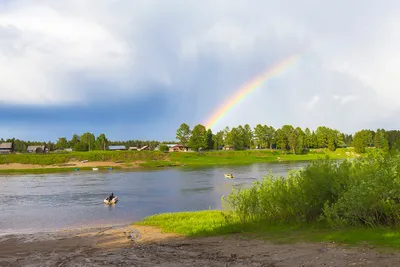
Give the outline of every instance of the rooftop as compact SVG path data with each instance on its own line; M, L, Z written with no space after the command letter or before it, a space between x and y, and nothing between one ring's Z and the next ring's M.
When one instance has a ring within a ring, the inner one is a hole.
M109 146L108 148L111 150L115 150L126 149L126 147L122 145L118 146Z
M10 142L6 142L8 143L1 143L0 145L0 149L12 149L12 143Z

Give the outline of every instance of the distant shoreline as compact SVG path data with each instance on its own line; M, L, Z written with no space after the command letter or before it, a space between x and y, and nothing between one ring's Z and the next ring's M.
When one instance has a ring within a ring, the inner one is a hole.
M117 170L155 169L169 167L201 167L231 165L247 165L255 163L291 162L298 161L308 161L320 159L328 156L332 159L344 159L353 158L359 156L350 149L339 149L334 152L323 150L297 155L283 153L277 150L258 150L236 151L210 151L201 153L189 152L174 152L166 153L155 151L143 151L139 152L125 151L117 151L119 152L108 151L74 152L66 154L12 154L4 155L5 159L0 159L0 174L28 174L61 173L79 171L92 171L92 168L98 168L98 171L107 171L111 168Z

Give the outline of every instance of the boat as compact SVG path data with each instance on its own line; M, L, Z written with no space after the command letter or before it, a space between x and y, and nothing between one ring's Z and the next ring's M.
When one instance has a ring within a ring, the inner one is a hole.
M100 169L96 168L92 168L93 171L98 171Z
M235 178L234 177L234 175L232 174L225 174L225 177L231 179Z
M104 204L113 205L111 204L116 204L118 201L118 197L114 197L110 202L107 198L105 199L104 200Z

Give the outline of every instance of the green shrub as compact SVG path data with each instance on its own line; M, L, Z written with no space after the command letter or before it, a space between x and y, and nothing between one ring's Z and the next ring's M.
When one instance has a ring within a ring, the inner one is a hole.
M344 161L340 163L326 159L312 162L303 170L289 173L286 178L269 175L261 181L255 182L253 186L249 188L233 190L223 201L242 222L257 221L282 222L316 222L322 220L333 226L358 225L375 226L379 225L390 226L400 223L400 155L394 156L375 154L368 157L350 161Z

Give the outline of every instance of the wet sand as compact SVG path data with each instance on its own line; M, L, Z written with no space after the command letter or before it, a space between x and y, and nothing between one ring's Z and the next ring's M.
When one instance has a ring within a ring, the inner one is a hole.
M288 266L358 266L400 266L400 253L385 253L369 248L348 248L329 243L321 243L275 244L256 239L245 238L235 235L220 237L194 238L187 238L174 234L162 233L158 228L138 226L117 227L71 230L48 233L41 233L21 235L0 236L0 266L162 266L236 266L263 266L267 267Z

